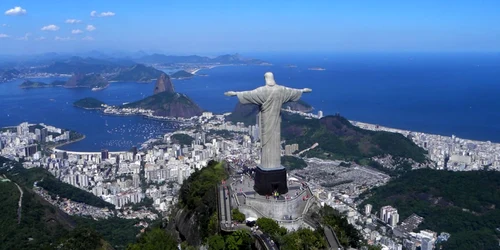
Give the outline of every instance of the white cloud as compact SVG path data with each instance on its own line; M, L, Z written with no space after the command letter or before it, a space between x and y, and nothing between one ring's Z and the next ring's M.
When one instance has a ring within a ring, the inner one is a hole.
M100 15L100 17L108 17L115 16L115 13L113 12L107 11L109 12L102 12Z
M94 39L94 38L90 36L85 36L87 37L82 38L82 40L91 41L95 40Z
M81 23L81 20L73 19L68 19L64 22L67 23L72 24Z
M87 25L86 30L88 31L92 31L96 30L96 27L92 25Z
M75 29L74 31L73 29L71 33L74 34L79 34L83 33L83 31L79 29Z
M54 39L54 40L59 41L65 41L74 40L70 37L62 37L56 36Z
M8 27L10 25L6 24L2 24L2 27Z
M95 11L91 11L90 16L93 17L109 17L117 15L115 13L110 11L98 13L98 12L94 10Z
M5 10L5 15L9 15L13 16L24 15L27 13L26 9L24 9L18 6L17 6L13 8L6 11Z
M0 33L0 39L3 38L9 38L10 36L9 35Z
M42 37L35 38L35 40L39 41L47 39L45 37L41 36Z
M55 31L59 30L59 27L55 25L51 24L52 25L48 25L41 28L43 29L40 30L45 31Z
M31 33L27 33L22 37L17 38L17 40L25 40L25 41L29 40L29 36L31 36Z

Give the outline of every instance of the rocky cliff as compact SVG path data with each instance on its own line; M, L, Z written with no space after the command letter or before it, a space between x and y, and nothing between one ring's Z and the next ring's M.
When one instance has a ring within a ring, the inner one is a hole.
M157 80L154 89L154 94L162 93L163 92L174 93L175 91L173 84L170 78L167 74L164 73L163 72Z
M200 226L196 214L188 211L187 209L179 209L175 214L172 221L171 219L167 226L167 230L172 233L177 234L177 237L188 242L191 246L198 246L202 243L202 239L200 233Z

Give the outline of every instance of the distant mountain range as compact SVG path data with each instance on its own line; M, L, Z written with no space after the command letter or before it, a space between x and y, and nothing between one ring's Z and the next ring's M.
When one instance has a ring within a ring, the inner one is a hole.
M238 54L230 54L218 56L214 58L207 57L203 56L192 55L188 56L175 56L160 54L153 54L144 56L136 60L137 61L142 63L157 64L169 64L188 63L192 63L194 64L199 63L228 64L265 64L266 62L261 60L255 59L251 59L245 58Z
M140 51L136 53L129 54L125 53L113 53L107 54L97 51L93 51L77 56L65 54L53 53L48 53L29 56L0 56L0 82L6 82L27 75L31 75L39 73L62 74L71 75L79 73L86 74L102 74L107 80L116 81L129 81L148 82L158 76L162 72L144 64L167 67L170 66L177 67L187 66L195 64L210 65L232 64L237 65L254 65L267 64L267 62L257 59L245 58L238 54L230 54L218 56L213 58L204 56L193 55L189 56L176 56L160 54L150 54ZM175 76L175 78L188 78L189 72L182 72L180 76Z

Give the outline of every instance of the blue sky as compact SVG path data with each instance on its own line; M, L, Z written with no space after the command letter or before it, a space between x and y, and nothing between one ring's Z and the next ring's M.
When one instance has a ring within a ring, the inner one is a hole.
M353 51L387 52L408 51L500 51L500 1L464 1L460 0L448 1L386 1L288 0L261 1L257 0L198 1L190 0L129 0L125 1L105 0L67 0L63 1L49 0L0 0L0 54L35 53L53 51L66 51L107 50L112 49L134 51L138 50L159 51L170 54L209 54L238 52ZM74 23L65 23L70 19L79 20Z

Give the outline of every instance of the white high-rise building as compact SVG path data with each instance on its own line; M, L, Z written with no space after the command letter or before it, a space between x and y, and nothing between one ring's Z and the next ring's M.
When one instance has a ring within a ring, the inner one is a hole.
M399 221L399 214L397 212L396 210L396 212L392 212L390 216L390 223L391 227L395 227Z
M319 110L321 111L318 111L318 117L321 119L323 116L323 111Z
M365 215L370 215L372 209L372 205L370 204L366 204L365 207Z

